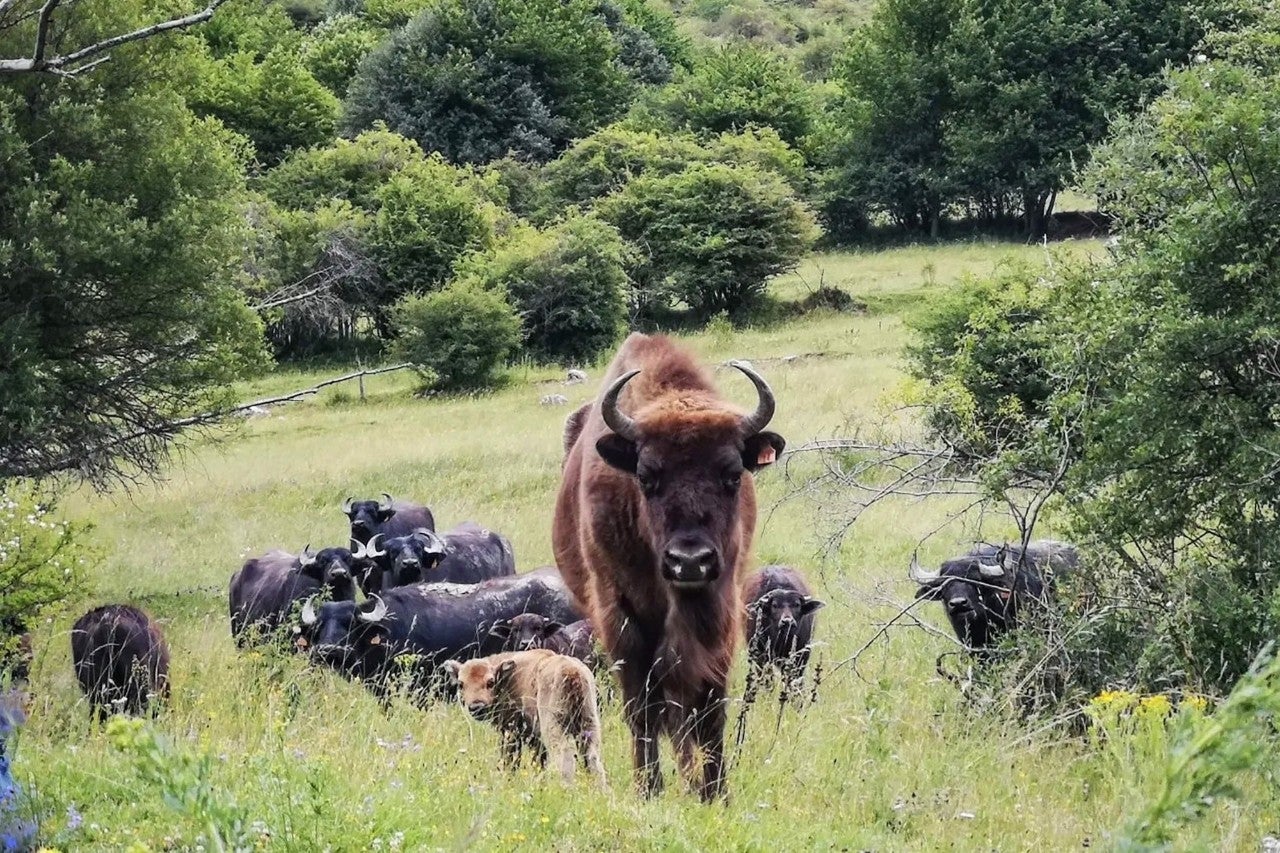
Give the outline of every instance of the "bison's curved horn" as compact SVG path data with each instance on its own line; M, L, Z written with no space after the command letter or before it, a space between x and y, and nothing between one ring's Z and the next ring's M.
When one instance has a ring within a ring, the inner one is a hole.
M342 508L342 513L349 515L351 511L351 507L353 502L353 496L348 496L344 501Z
M384 510L391 509L394 502L394 500L390 494L385 492L381 494L386 500L381 504L380 509Z
M358 613L359 618L363 621L370 623L379 623L384 619L387 613L387 608L382 598L375 594L370 597L376 602L373 610L367 613L362 611Z
M367 545L365 556L368 558L375 558L380 557L386 554L385 550L380 548L378 541L384 535L380 533L371 537Z
M442 555L446 553L447 549L442 538L434 532L425 528L418 528L413 533L414 536L421 537L425 542L426 551L430 553Z
M309 542L302 550L299 559L300 565L306 567L315 564L316 560L316 554L310 551Z
M1005 572L1004 566L997 564L984 564L979 561L978 567L981 574L986 577L1003 577Z
M634 442L639 440L639 431L634 419L618 410L618 398L625 385L641 371L633 370L624 374L614 381L607 390L601 400L601 414L606 424L621 437Z
M313 600L315 595L307 597L301 612L301 621L304 626L311 627L315 625L318 621L317 615L313 607Z
M924 569L919 562L917 554L913 553L912 560L909 569L909 577L916 582L923 585L937 580L940 576L940 572L930 572Z
M743 373L753 384L757 391L759 399L758 406L754 413L744 419L742 425L744 435L753 435L764 429L773 417L776 407L776 400L774 394L766 381L750 367L740 361L735 360L729 363Z

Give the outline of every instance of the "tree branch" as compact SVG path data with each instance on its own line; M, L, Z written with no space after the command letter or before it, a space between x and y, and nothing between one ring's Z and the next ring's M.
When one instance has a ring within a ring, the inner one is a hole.
M18 59L0 59L0 74L47 73L63 76L72 76L89 70L105 62L110 57L103 57L83 65L79 64L124 44L149 38L168 31L186 28L207 21L226 0L211 0L206 8L190 15L161 22L103 40L69 54L45 58L53 13L62 0L46 0L38 18L36 38L32 56ZM0 13L10 8L17 0L0 0Z

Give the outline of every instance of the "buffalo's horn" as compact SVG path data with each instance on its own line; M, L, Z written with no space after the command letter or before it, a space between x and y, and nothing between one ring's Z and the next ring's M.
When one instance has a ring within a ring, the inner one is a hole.
M420 537L425 540L426 546L426 550L430 553L444 555L447 551L445 544L441 537L431 530L424 528L417 528L412 535Z
M984 564L979 561L978 567L981 574L986 577L1003 577L1005 572L1004 566L997 564Z
M378 546L378 541L384 534L375 534L368 542L365 556L368 558L376 558L385 555L386 551Z
M376 602L373 610L369 612L359 612L359 618L363 621L371 623L380 623L385 617L387 612L387 608L382 598L375 594L370 597Z
M367 549L365 544L356 539L353 538L349 541L355 546L352 550L352 554L353 558L358 560L367 558Z
M936 580L940 577L940 572L930 572L924 569L919 563L917 554L913 553L912 560L909 569L909 577L913 580L920 584L926 584Z
M353 502L353 496L348 496L344 501L342 508L342 512L349 515L351 511L351 507Z
M386 510L391 508L394 502L392 496L388 493L381 493L385 499L383 503L380 507L380 509Z
M753 435L764 429L773 417L776 406L775 396L767 382L745 363L736 360L729 363L740 371L754 384L758 394L759 402L755 412L743 420L742 427L745 435Z
M309 542L302 550L299 560L302 567L313 565L316 561L316 555L310 551Z
M601 414L606 424L616 433L623 438L633 442L638 441L639 437L639 431L634 419L618 410L618 398L625 385L641 371L633 370L617 378L606 391L601 401Z
M301 612L301 621L303 625L309 627L313 626L318 622L318 618L312 603L315 595L307 597Z

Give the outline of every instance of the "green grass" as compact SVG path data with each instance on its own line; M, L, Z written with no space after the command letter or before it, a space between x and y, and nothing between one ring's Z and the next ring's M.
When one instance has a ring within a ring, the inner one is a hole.
M369 379L366 403L336 389L242 424L228 436L188 447L163 484L116 496L72 495L62 509L97 526L91 536L104 557L92 570L93 601L138 600L163 621L173 652L174 700L154 725L181 750L214 757L205 778L215 799L238 804L270 849L389 850L397 832L405 849L1062 850L1106 846L1107 834L1157 785L1158 752L1031 734L1006 720L972 714L954 689L934 674L934 659L948 644L915 628L893 629L862 656L858 672L832 666L858 649L913 591L904 571L915 544L941 522L953 502L886 502L857 521L834 553L822 547L849 507L838 495L804 488L820 466L809 453L758 478L765 521L758 535L757 559L803 567L828 603L818 629L825 675L817 705L777 716L776 705L764 701L752 711L747 747L732 760L729 803L706 807L674 784L655 802L631 794L627 736L617 702L602 709L610 793L563 785L528 768L511 775L497 770L497 736L452 705L418 710L400 701L386 714L364 689L295 659L235 651L228 634L224 585L245 554L344 541L343 497L385 491L431 503L442 526L473 518L509 534L522 569L551 562L550 519L558 482L563 418L598 391L598 365L589 384L560 388L549 369L517 369L508 388L487 397L429 401L412 397L413 378L398 373ZM687 341L707 362L751 358L776 389L780 408L773 426L792 443L902 423L891 410L902 376L903 315L966 272L990 270L1010 245L978 243L816 257L774 289L790 299L821 276L871 304L868 314L821 314L787 326L690 336ZM164 793L90 721L69 666L68 616L38 631L34 715L17 742L16 774L38 790L47 841L71 849L123 849L136 840L154 849L193 849L204 824L166 805ZM1179 838L1183 849L1256 849L1261 835L1280 827L1275 794L1252 790L1241 805L1221 804ZM323 374L282 372L242 389L246 399L310 385ZM973 525L956 525L928 542L920 557L936 561L977 535ZM718 373L728 395L749 405L751 387L733 371ZM60 836L71 804L85 816L82 829ZM570 407L541 407L539 396L556 391L569 397ZM982 531L991 539L1011 532L997 516ZM1064 251L1098 251L1098 243L1078 243ZM945 624L935 607L926 618Z

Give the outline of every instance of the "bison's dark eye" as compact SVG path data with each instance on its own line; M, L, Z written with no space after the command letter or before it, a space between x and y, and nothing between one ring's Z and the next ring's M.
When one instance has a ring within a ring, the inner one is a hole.
M637 476L642 490L646 495L653 495L659 490L660 484L660 478L657 473L648 471L640 471Z
M740 487L741 479L741 473L725 474L723 481L725 488L730 492L735 491Z
M492 688L495 684L495 679L492 675L486 679L486 688Z

